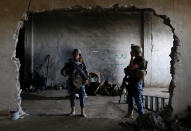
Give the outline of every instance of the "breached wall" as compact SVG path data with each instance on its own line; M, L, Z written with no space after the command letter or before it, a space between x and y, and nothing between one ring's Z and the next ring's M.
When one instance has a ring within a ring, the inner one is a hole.
M33 37L26 41L26 50L33 50L33 56L31 55L33 63L33 69L34 69L41 64L43 64L45 59L47 55L50 55L48 79L48 85L55 85L66 80L61 76L60 71L69 58L72 58L72 49L79 48L82 52L82 56L89 72L101 72L101 80L108 80L114 83L121 84L124 74L123 69L129 64L130 58L130 47L133 42L140 45L141 39L141 17L139 12L115 13L96 14L88 13L75 13L60 11L56 11L52 12L49 12L37 14L33 14L30 23L29 21L30 26L27 26L26 30L27 34L26 38ZM26 62L25 67L30 66L30 63ZM27 55L25 59L30 59ZM30 33L32 27L32 35ZM27 54L29 53L25 51L25 53ZM44 74L46 75L46 70Z
M148 73L145 80L145 87L164 87L168 88L171 80L170 71L170 59L169 55L173 44L172 35L168 26L164 25L161 18L155 16L150 12L144 14L144 19L142 19L142 11L113 12L97 13L75 13L59 10L57 11L52 11L41 13L31 14L30 20L25 25L26 32L25 39L25 71L26 71L25 75L26 79L31 69L35 70L39 65L44 64L40 72L44 75L48 74L48 80L48 85L56 85L65 82L65 79L61 76L60 71L69 58L72 58L71 53L73 49L78 48L82 51L82 55L87 66L89 72L101 72L101 80L107 80L116 83L121 84L124 76L124 68L129 64L130 58L130 48L131 44L136 44L141 46L141 40L144 36L144 55L148 63ZM47 64L45 61L47 55L50 55L50 59L48 67L48 73L47 72ZM142 25L143 21L145 24ZM32 66L30 69L31 64L32 62Z
M179 62L175 64L176 73L175 78L176 87L174 93L172 104L175 113L183 112L188 104L191 104L191 100L189 98L191 95L190 84L191 75L190 66L191 62L190 59L191 55L190 51L191 47L190 42L191 27L190 22L191 18L190 14L191 0L163 0L159 1L147 0L122 0L124 1L112 0L108 1L102 0L81 0L77 1L71 0L62 0L64 1L56 0L37 0L32 0L30 10L34 12L40 12L45 10L49 10L61 8L68 8L76 5L80 5L84 7L87 7L99 5L103 7L109 7L113 4L125 5L130 6L134 5L138 8L153 8L158 14L162 14L170 17L171 22L175 29L175 31L180 40L181 45L178 49L178 53L180 53ZM0 35L0 56L1 62L0 66L1 70L0 81L1 86L0 99L0 110L7 110L17 108L20 100L18 98L18 89L16 86L16 80L17 72L14 64L11 60L11 57L15 48L15 41L13 38L14 33L17 28L18 21L22 18L23 14L27 11L27 1L21 0L17 0L17 2L13 2L12 0L0 0L0 18L1 16L0 27L1 30Z
M173 35L169 27L163 23L163 19L154 15L153 13L149 12L145 12L144 25L144 56L148 61L148 65L147 70L148 72L146 77L145 78L145 85L146 87L163 88L168 88L171 80L172 78L170 72L170 62L171 58L170 57L171 49L173 46Z

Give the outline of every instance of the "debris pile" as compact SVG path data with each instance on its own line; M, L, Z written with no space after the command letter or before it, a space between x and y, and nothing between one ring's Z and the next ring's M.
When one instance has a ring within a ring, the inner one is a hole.
M166 110L162 111L163 112L153 113L155 112L146 113L143 115L138 116L135 120L125 119L127 120L122 121L122 124L127 127L134 127L138 130L145 131L187 131L191 130L191 106L188 106L188 109L182 114L180 114L173 119L170 115L169 117L169 112L166 112L167 109L169 109L170 108L166 108ZM167 113L164 113L165 112Z
M107 81L103 81L100 85L98 91L97 89L97 94L98 94L106 96L119 96L121 92L121 90L120 86L116 84L112 84L112 83Z
M143 115L142 115L137 118L136 120L137 126L141 129L152 129L165 130L165 122L161 116L155 113L148 113Z
M180 116L176 116L176 124L180 125L180 126L188 129L191 130L191 107L190 104L187 108L187 109L184 113L179 115Z
M89 95L93 95L93 96L97 95L97 90L98 92L99 86L101 84L94 82L92 82L87 85L86 86L86 93Z
M97 90L99 89L100 81L100 73L99 72L95 73L96 72L93 72L89 73L89 82L86 86L86 93L89 95L95 95L93 96L97 95Z

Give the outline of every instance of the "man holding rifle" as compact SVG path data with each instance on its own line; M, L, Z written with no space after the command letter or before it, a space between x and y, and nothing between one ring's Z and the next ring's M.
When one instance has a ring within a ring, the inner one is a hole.
M134 45L132 43L131 48L131 58L129 66L127 66L124 70L124 71L126 75L124 80L129 83L126 85L124 84L122 84L122 86L125 85L126 88L128 92L127 100L128 102L128 113L126 116L126 117L131 118L133 118L134 104L134 100L137 106L139 115L143 115L144 113L142 98L143 85L143 81L145 74L146 76L147 61L143 58L141 54L142 54L142 50L140 46Z

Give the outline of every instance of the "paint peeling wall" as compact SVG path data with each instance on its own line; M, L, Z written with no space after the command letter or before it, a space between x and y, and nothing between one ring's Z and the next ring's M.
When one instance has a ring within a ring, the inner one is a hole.
M112 0L108 1L104 0L77 0L79 1L71 0L32 0L31 7L31 11L38 12L45 10L49 10L61 8L71 7L75 5L80 5L88 8L88 7L92 6L99 5L103 7L109 7L113 4L119 3L121 5L125 5L129 6L133 5L139 8L152 8L159 14L164 14L170 17L173 26L175 27L177 36L180 38L180 43L181 45L178 49L181 55L179 64L175 64L176 73L175 78L176 86L172 103L173 104L174 112L175 113L183 112L188 104L191 104L191 100L189 98L191 95L190 83L191 75L190 67L191 61L190 59L191 55L191 47L190 43L191 39L190 37L191 31L191 23L190 25L191 17L190 13L191 11L191 0L162 0L158 1L148 0L125 0L121 1L117 0ZM17 72L14 64L11 60L12 53L15 48L15 41L13 38L14 33L17 28L18 21L22 18L24 12L26 12L27 6L27 1L23 0L17 0L15 3L11 0L1 0L0 3L0 39L0 57L1 61L0 66L1 71L0 78L0 90L0 110L6 110L16 108L19 100L17 97L18 91L15 84Z

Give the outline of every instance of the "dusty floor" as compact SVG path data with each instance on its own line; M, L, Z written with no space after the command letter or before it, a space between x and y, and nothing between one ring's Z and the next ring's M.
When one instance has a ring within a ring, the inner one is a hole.
M98 118L83 118L77 117L57 116L42 116L44 117L36 116L29 116L24 119L16 120L18 121L4 120L0 120L0 130L3 131L48 131L123 131L127 130L127 128L120 124L120 121L110 119ZM129 130L133 130L132 128L128 128L128 131Z
M70 111L70 103L67 92L66 90L48 90L40 93L30 93L30 95L24 95L22 103L23 110L32 115L65 115L69 113ZM90 118L107 118L120 120L127 112L128 106L127 104L120 104L118 103L119 97L101 96L88 96L88 98L86 98L86 111L89 119ZM80 108L79 101L77 98L77 104L76 106L77 114L80 114Z
M20 131L49 131L58 131L62 130L67 131L106 131L120 131L127 130L127 128L121 124L122 118L127 112L127 104L118 104L118 97L113 97L91 96L87 97L87 106L86 111L89 118L83 118L78 115L73 117L66 116L70 111L70 105L66 90L48 90L38 93L30 93L30 95L24 95L25 100L23 98L22 104L23 110L31 115L25 117L24 119L20 119L16 121L14 121L7 119L0 119L0 131L13 131L11 130ZM79 100L77 100L77 114L80 114ZM133 129L129 127L129 131ZM137 114L134 115L137 116Z
M22 119L15 121L10 120L6 118L0 120L0 131L13 131L11 130L20 131L35 131L58 131L62 130L67 131L96 131L114 131L133 130L132 126L128 128L122 125L121 122L125 119L123 118L127 112L127 104L123 103L124 104L118 104L119 97L99 96L89 96L87 99L86 111L89 118L83 118L79 116L72 117L66 116L70 111L70 104L67 92L66 90L47 90L39 93L32 93L23 96L22 106L24 111L30 115ZM155 89L145 89L143 94L152 95L158 95L167 96L166 89L158 89L157 93ZM77 114L80 114L79 100L77 100ZM134 120L138 116L136 112L134 115Z
M70 102L68 97L68 94L66 90L49 90L38 93L30 93L30 95L24 95L22 103L23 110L32 115L40 115L53 114L62 115L66 114L70 112ZM120 119L127 113L128 105L126 104L118 104L119 97L101 96L90 96L87 98L86 109L88 117L89 118L105 118L116 119ZM163 88L153 89L155 88L145 88L143 92L144 95L160 96L168 98L169 93L168 95L167 89ZM80 113L79 100L77 100L77 113Z

